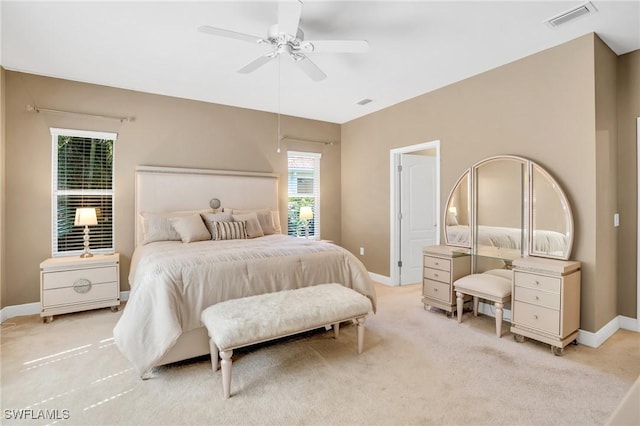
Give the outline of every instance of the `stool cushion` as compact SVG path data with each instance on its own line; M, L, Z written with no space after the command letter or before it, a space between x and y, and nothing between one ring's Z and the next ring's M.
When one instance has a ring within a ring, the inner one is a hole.
M466 294L491 296L499 298L503 298L510 295L512 284L511 280L498 275L482 273L480 274L472 274L459 279L454 282L455 290Z

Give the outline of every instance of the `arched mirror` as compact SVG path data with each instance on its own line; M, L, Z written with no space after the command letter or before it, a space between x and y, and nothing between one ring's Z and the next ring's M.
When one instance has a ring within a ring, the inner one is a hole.
M460 177L450 194L444 214L444 236L446 245L470 248L474 254L505 259L515 259L526 255L563 259L569 259L573 241L573 217L567 198L561 188L549 173L536 163L521 157L513 156L496 156L481 161L475 164Z

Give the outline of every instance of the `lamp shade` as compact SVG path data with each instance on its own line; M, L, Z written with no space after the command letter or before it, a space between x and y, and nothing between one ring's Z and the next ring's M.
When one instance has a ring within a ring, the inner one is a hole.
M77 208L76 211L74 223L74 226L87 225L97 225L97 217L95 208Z
M313 211L311 207L309 206L301 206L299 214L299 218L302 220L309 220L313 218Z

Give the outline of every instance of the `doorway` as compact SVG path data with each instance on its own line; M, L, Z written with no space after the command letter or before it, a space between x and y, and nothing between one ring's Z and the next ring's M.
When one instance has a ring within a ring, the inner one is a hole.
M420 283L422 279L422 247L440 243L440 140L424 143L391 150L390 155L390 282L393 286Z

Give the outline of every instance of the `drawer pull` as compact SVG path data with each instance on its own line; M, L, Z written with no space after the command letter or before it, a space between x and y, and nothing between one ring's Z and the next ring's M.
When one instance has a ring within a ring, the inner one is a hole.
M438 289L436 288L433 289L434 292L438 292Z
M535 282L536 285L540 285L539 281L537 279Z
M434 277L438 277L440 276L436 273L434 273Z
M79 278L81 279L78 279L74 282L73 287L74 291L80 294L84 294L89 292L91 289L92 285L90 280L83 278Z
M438 263L437 261L433 263L437 266L439 266L439 262Z
M539 296L535 296L535 300L539 300Z
M538 315L533 315L533 318L537 320L538 319Z

